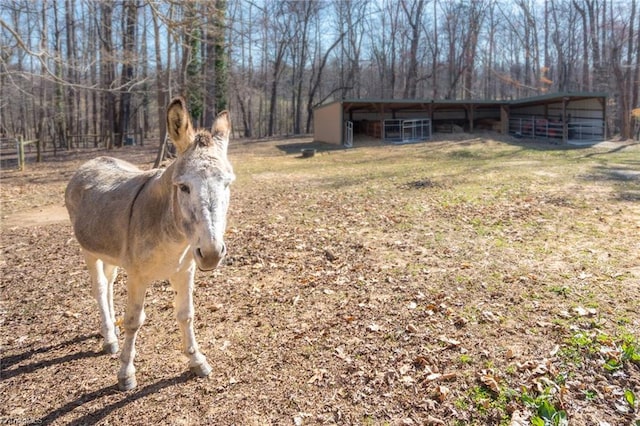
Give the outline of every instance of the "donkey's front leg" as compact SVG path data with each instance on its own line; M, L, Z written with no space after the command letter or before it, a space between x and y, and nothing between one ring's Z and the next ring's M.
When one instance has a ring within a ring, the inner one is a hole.
M121 367L118 376L118 385L120 390L129 390L135 388L137 384L135 376L134 358L136 353L135 348L135 344L138 331L145 319L144 305L144 301L146 289L146 284L130 276L127 287L127 305L125 311L124 327L125 331L125 340L120 359L121 361Z
M178 273L171 277L170 281L172 286L176 292L174 304L178 323L181 330L182 338L183 352L189 359L190 370L200 377L205 377L209 375L212 370L205 357L200 351L195 336L193 325L194 314L193 297L195 266L191 266L186 270Z

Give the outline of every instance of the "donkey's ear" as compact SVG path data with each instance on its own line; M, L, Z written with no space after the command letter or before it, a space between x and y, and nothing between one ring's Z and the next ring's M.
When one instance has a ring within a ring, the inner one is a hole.
M176 97L170 103L167 110L167 131L172 141L176 146L178 153L184 152L194 140L194 132L185 101L182 97Z
M213 124L212 129L212 133L214 137L215 142L222 150L226 154L227 150L228 142L231 130L231 123L229 115L229 112L225 110L218 114Z
M228 138L231 130L231 122L229 117L229 113L226 109L217 115L212 127L212 134L219 137Z

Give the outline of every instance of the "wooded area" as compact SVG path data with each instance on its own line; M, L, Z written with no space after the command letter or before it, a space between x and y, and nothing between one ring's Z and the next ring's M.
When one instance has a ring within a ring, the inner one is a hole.
M640 68L640 8L637 0L344 0L340 1L220 0L193 2L158 0L95 1L91 0L13 0L0 3L0 135L42 140L45 149L66 149L87 146L117 146L164 138L164 110L170 96L185 94L197 126L210 126L217 111L229 107L237 134L252 137L309 133L312 129L312 109L324 102L341 98L510 99L556 92L600 91L609 94L608 130L628 139L632 134L631 110L639 106Z

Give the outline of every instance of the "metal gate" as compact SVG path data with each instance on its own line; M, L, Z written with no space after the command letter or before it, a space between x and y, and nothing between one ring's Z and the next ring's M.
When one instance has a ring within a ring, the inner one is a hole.
M344 146L348 148L354 147L353 146L353 122L351 121L346 121L345 131Z
M383 141L395 144L400 144L417 142L426 140L431 138L432 131L430 119L389 119L384 120L383 135Z

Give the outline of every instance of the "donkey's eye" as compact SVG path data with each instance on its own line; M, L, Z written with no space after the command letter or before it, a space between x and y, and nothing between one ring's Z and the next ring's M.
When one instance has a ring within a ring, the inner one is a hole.
M190 194L190 189L188 185L184 184L178 184L178 187L180 191L186 194Z

